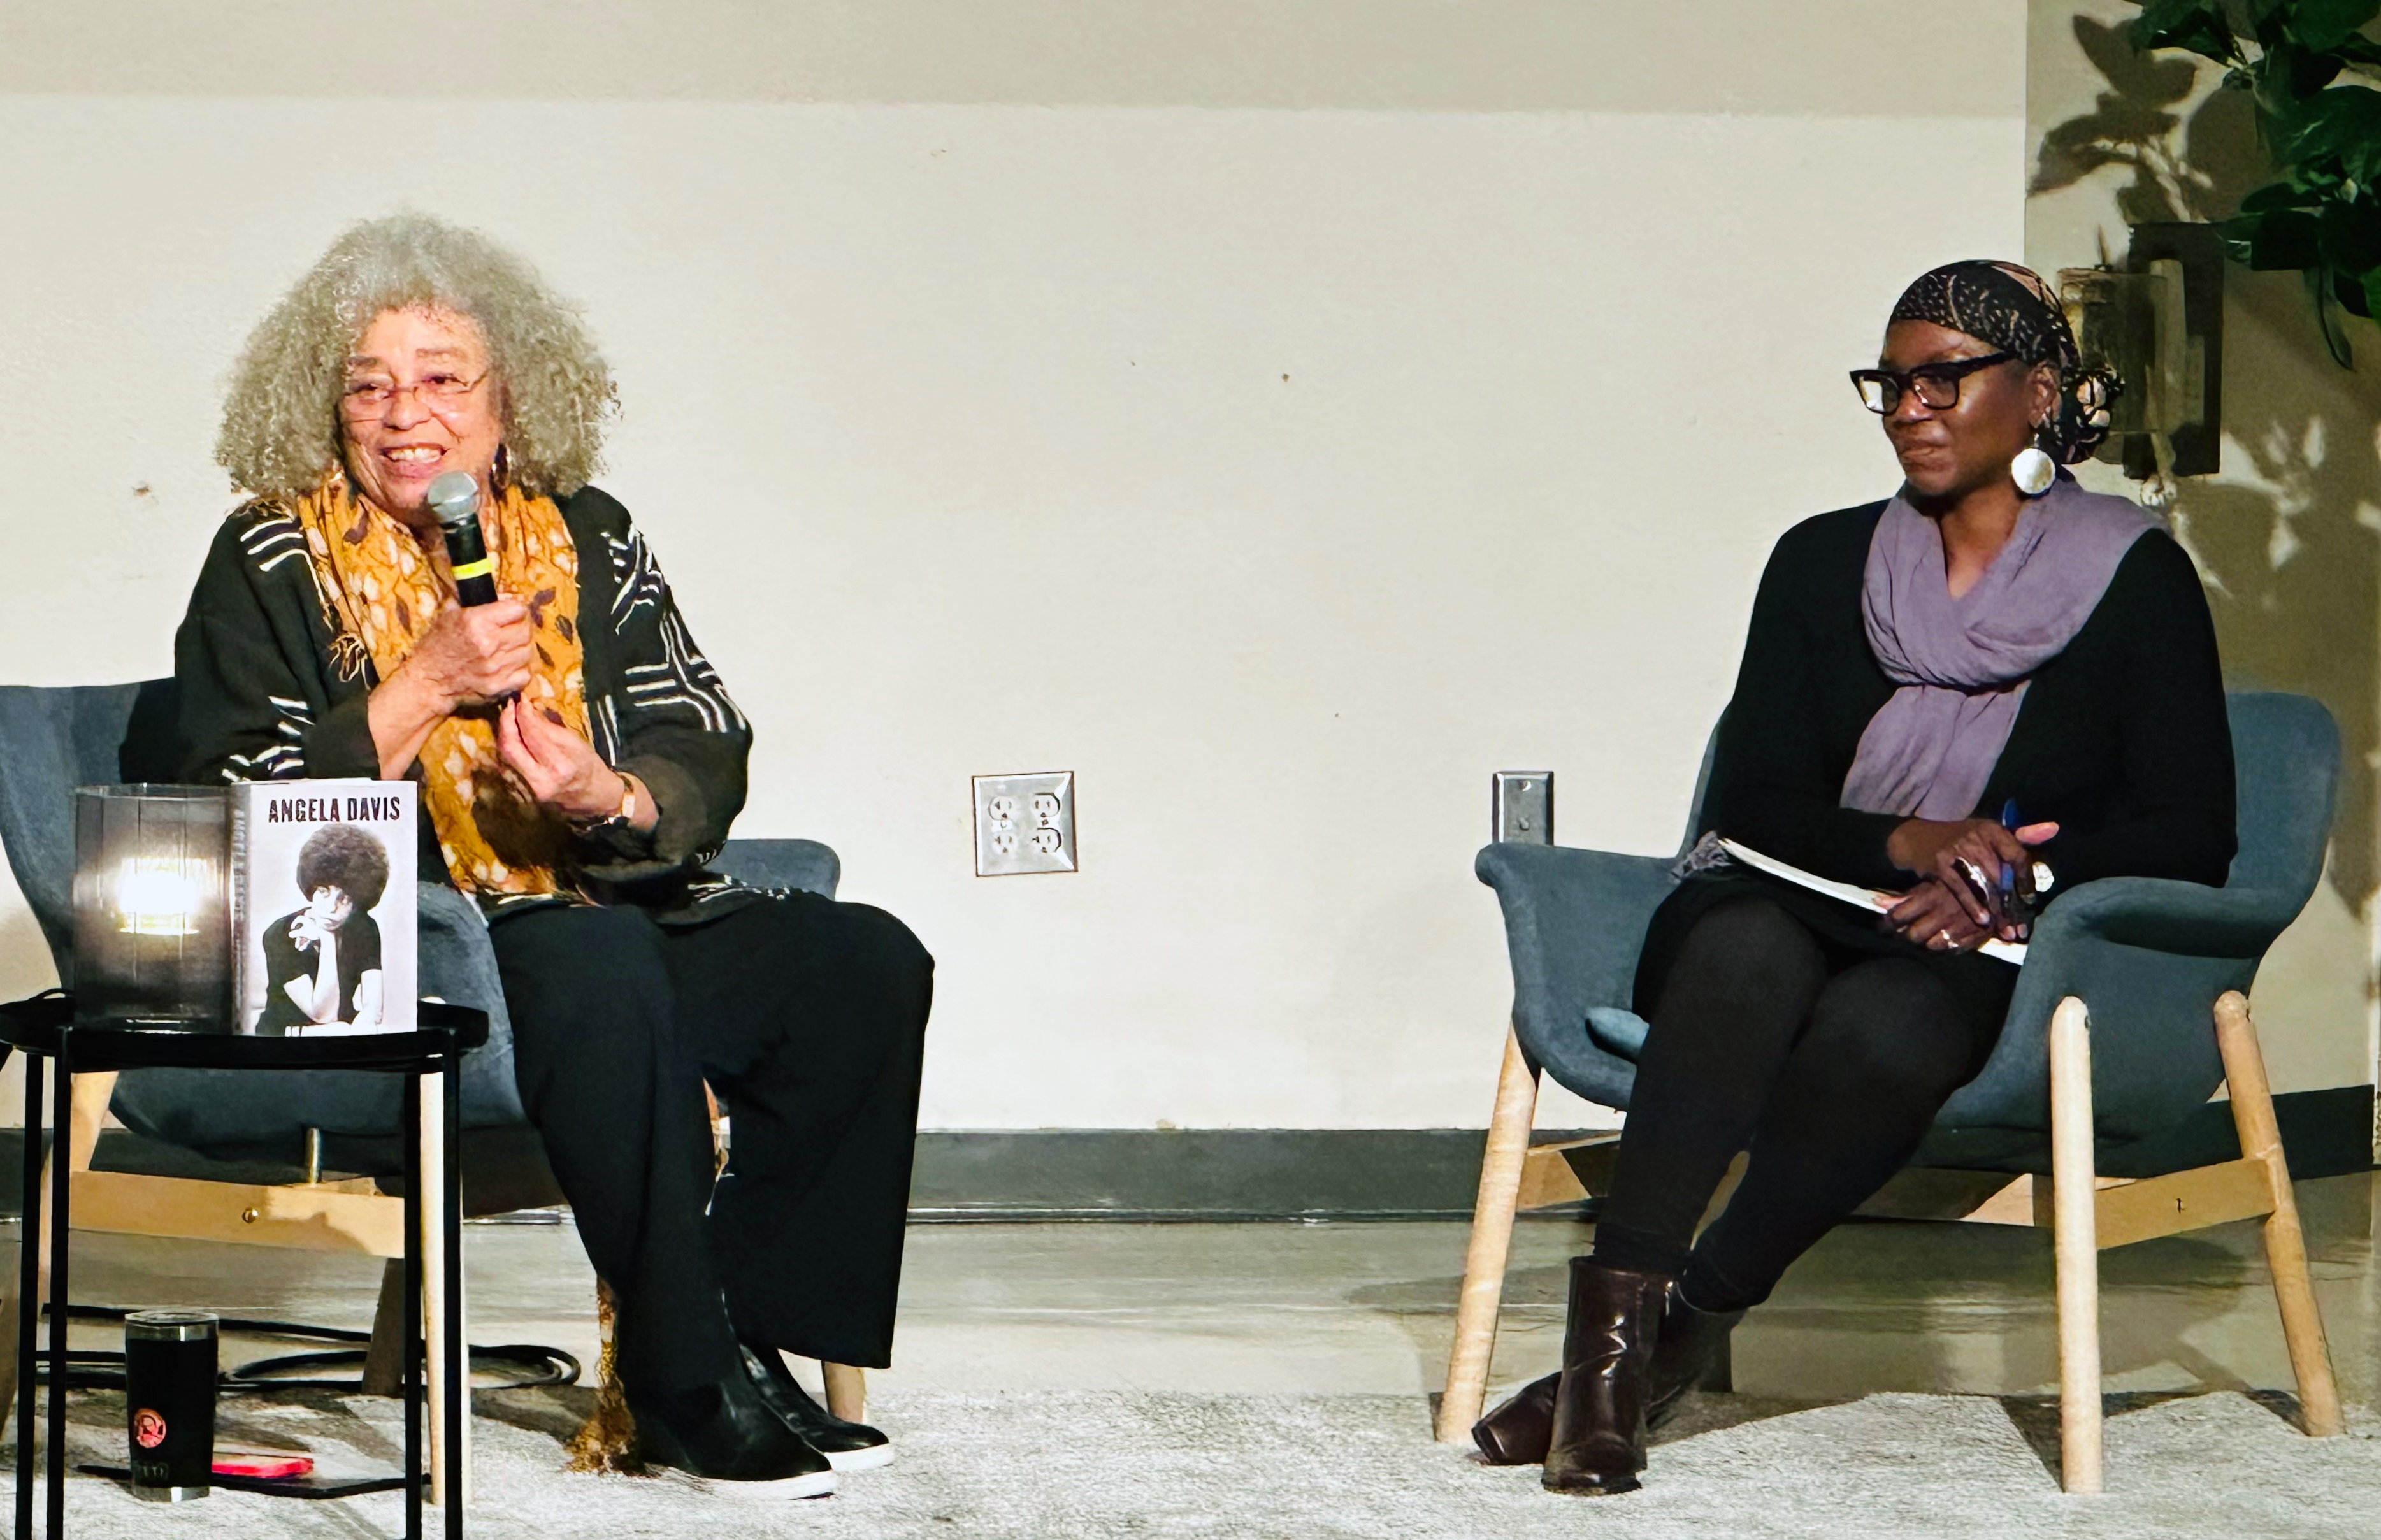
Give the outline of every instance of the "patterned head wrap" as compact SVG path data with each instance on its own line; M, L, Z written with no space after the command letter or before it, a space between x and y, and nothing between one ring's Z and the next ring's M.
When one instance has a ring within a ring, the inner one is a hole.
M2099 361L2085 363L2056 295L2038 275L2016 263L1970 259L1933 269L1911 284L1895 304L1890 321L1920 320L1960 332L2032 364L2049 364L2058 374L2058 408L2038 432L2037 446L2060 464L2086 458L2106 436L2109 404L2123 386L2114 372Z

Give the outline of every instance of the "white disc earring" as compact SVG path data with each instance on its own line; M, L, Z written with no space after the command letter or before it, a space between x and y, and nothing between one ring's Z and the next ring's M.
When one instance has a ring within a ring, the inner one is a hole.
M2038 446L2029 445L2013 457L2009 464L2009 475L2019 490L2027 496L2037 496L2049 490L2056 478L2056 462Z

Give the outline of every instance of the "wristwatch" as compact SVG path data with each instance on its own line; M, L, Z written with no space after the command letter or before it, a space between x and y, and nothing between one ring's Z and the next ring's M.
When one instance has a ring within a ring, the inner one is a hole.
M569 820L574 832L581 836L599 834L613 830L632 828L637 813L639 784L633 776L618 772L623 788L620 804L615 812L591 818Z

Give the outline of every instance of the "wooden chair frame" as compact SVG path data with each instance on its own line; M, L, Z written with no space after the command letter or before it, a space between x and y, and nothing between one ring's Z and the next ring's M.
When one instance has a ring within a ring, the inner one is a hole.
M2098 1493L2103 1475L2097 1252L2238 1219L2264 1216L2264 1245L2297 1388L2303 1429L2312 1437L2339 1434L2344 1426L2327 1342L2306 1265L2303 1239L2258 1039L2246 998L2235 990L2219 997L2212 1013L2241 1155L2233 1160L2146 1179L2101 1179L2095 1174L2088 1013L2083 1001L2070 996L2056 1009L2050 1026L2053 1175L2047 1185L2031 1176L1913 1167L1904 1171L1859 1211L1863 1216L2026 1225L2053 1231L2056 1258L2060 1375L2061 1485L2070 1494ZM1531 1147L1539 1078L1509 1030L1481 1175L1437 1433L1441 1442L1464 1443L1482 1411L1516 1211L1581 1200L1603 1189L1618 1134Z

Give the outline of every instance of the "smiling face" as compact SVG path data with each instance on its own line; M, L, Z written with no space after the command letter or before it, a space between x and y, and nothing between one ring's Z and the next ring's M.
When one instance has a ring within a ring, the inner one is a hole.
M460 470L486 487L502 436L502 391L490 371L488 350L475 323L443 307L385 311L360 334L348 359L340 409L343 456L353 490L408 525L426 532L436 525L423 500L430 482L443 473Z
M1914 391L1902 391L1898 406L1882 422L1912 495L1922 499L1955 501L1977 489L2009 478L2010 459L2033 441L2035 426L2049 416L2056 403L2056 375L2046 365L2031 367L2016 361L1978 370L1961 379L1957 402L1948 409L1928 408ZM1996 350L1975 337L1928 322L1904 319L1889 325L1878 366L1903 373L1917 366L1984 357Z

